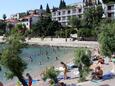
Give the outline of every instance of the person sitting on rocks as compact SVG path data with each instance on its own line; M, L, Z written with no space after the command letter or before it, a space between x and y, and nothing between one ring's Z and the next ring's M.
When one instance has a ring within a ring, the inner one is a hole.
M97 79L95 80L102 79L103 73L103 71L100 66L97 66L92 74L92 79Z

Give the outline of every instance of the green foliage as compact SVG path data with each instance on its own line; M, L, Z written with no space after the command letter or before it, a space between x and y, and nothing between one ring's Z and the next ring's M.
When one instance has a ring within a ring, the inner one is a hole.
M50 15L51 12L48 4L47 3L46 9L46 13L49 13Z
M86 28L80 28L77 33L78 35L78 37L95 37L96 35L95 30Z
M87 28L95 28L100 22L102 18L103 12L102 6L99 6L95 7L91 7L87 8L85 12L84 13L83 26Z
M18 28L18 30L21 34L25 35L27 31L27 28L25 24L18 24L17 23L16 28Z
M3 18L5 21L7 17L6 14L3 14Z
M43 10L43 6L41 4L40 6L40 10Z
M55 36L56 31L57 31L62 28L61 24L56 21L52 21L50 17L41 17L41 18L34 26L33 24L32 31L32 35L35 36L45 37L46 36Z
M0 35L1 35L5 34L6 30L6 23L4 22L0 22Z
M55 67L49 67L51 68L47 68L43 73L43 80L45 80L49 78L53 80L54 81L58 80L57 79L57 75L60 73L58 72L53 68Z
M74 16L70 18L69 23L72 27L72 28L76 28L79 29L81 25L81 23L80 19L79 19L75 16Z
M115 2L115 0L103 0L104 4L105 3Z
M66 4L64 0L60 0L60 3L59 8L61 9L66 8Z
M77 48L75 52L75 57L74 61L76 65L78 65L79 70L80 74L80 81L84 81L86 78L89 72L89 68L91 64L90 57L91 59L91 53L89 49L85 48Z
M24 70L26 69L26 65L27 65L22 59L20 56L21 52L22 52L22 48L26 47L24 45L24 35L23 37L22 33L19 32L18 28L15 28L14 30L13 28L6 38L6 42L4 43L8 46L4 49L3 50L1 57L0 64L7 69L9 70L7 71L6 72L6 76L9 80L10 77L11 79L15 76L21 81L24 86L28 86L27 85L22 75L23 75Z
M114 35L115 31L115 27L114 29L115 25L115 22L111 23L113 22L109 23L107 23L102 26L101 29L101 33L99 35L99 39L98 40L100 44L101 53L106 56L111 56L112 54L115 50L115 33Z

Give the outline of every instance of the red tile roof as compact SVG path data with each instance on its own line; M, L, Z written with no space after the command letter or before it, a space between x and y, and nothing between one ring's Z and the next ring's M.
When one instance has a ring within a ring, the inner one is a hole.
M29 19L33 17L34 16L41 16L36 14L32 14L21 18L20 19L20 20L27 19Z
M16 19L10 18L12 19L6 19L6 22L12 23L16 23L20 22Z

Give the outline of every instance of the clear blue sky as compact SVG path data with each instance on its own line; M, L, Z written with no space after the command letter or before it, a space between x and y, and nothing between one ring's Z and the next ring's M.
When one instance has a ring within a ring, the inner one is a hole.
M28 10L35 9L39 9L40 8L40 4L42 4L44 9L45 7L46 9L46 4L48 3L51 9L53 6L59 6L59 4L60 0L0 0L0 18L2 18L2 15L5 14L6 14L8 18L11 14L14 14L20 12L26 12ZM65 0L66 4L70 4L80 2L83 0Z

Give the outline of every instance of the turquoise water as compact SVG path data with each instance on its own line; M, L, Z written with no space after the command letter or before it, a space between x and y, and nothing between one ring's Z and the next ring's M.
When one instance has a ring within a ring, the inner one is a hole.
M72 48L59 47L55 47L43 46L32 45L32 46L27 47L29 48L24 48L22 53L21 55L22 57L28 65L27 70L26 68L26 72L27 72L31 73L37 71L35 70L40 70L42 68L47 66L47 64L51 64L56 61L56 57L58 57L58 59L61 59L65 56L63 55L67 55L69 53L73 53L74 51L74 49ZM0 73L0 81L4 82L2 83L6 83L10 82L8 79L8 82L4 76L4 71L6 70L2 70ZM4 45L1 44L0 47L0 53L2 49L3 49Z

